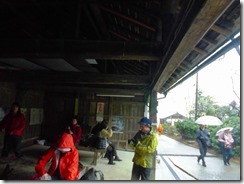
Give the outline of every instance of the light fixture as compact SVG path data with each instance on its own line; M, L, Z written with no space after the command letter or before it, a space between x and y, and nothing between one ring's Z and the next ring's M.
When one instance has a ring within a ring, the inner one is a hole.
M87 63L92 64L98 64L96 60L94 59L85 59Z
M105 97L122 97L133 98L136 96L132 95L125 95L111 94L96 94L96 96Z

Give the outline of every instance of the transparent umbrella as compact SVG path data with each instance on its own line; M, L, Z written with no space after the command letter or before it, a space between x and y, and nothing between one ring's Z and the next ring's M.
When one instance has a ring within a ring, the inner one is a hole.
M226 127L222 128L216 132L216 136L220 135L222 133L226 130L232 131L233 129L233 127Z
M216 126L222 125L223 123L219 118L212 116L206 115L208 116L203 116L198 118L195 122L197 124L205 125Z

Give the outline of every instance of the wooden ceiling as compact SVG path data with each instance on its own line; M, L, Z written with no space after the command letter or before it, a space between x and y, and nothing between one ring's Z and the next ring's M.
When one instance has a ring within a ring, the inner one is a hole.
M166 94L171 89L193 69L228 40L233 40L232 48L240 44L239 38L234 40L234 35L240 31L240 1L226 0L105 0L29 0L22 1L15 0L0 0L0 81L13 81L18 82L20 86L49 90L86 91L99 91L112 93L135 94L139 95L151 90Z

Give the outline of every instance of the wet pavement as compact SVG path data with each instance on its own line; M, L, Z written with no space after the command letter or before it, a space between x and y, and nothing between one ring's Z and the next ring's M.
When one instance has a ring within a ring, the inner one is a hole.
M207 167L203 167L201 164L201 160L198 164L197 159L198 154L199 156L199 150L195 148L185 145L163 135L158 137L159 145L157 150L157 154L156 175L156 180L217 180L233 180L233 181L241 179L240 170L240 163L232 160L230 162L231 165L227 166L224 165L221 155L215 155L208 153L205 159Z
M155 180L176 181L174 180L189 181L199 180L204 181L214 180L223 181L227 180L236 181L241 180L240 169L240 163L232 160L230 166L226 166L223 164L222 157L208 153L206 159L207 167L203 167L200 163L197 162L197 157L199 154L199 150L195 148L188 146L162 135L158 137L159 142L157 150ZM134 154L132 151L118 150L118 153L122 161L118 162L114 165L108 165L108 160L105 158L99 158L97 166L91 165L93 157L93 152L79 151L80 159L85 166L92 167L103 172L105 180L129 181L131 177L132 164L132 159ZM11 159L0 159L0 170L2 171L7 163L14 169L8 178L11 180L16 180L20 181L29 180L31 176L35 174L34 167L39 155L43 154L48 147L39 145L33 145L23 149L23 158L17 160Z

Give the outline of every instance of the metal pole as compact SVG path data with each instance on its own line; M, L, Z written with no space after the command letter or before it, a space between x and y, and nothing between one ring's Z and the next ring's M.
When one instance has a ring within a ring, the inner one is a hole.
M195 121L196 121L198 116L197 112L198 108L198 71L196 74L196 86L195 99Z

